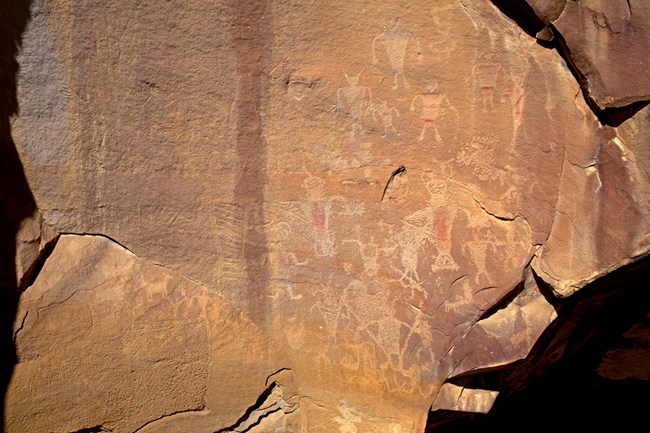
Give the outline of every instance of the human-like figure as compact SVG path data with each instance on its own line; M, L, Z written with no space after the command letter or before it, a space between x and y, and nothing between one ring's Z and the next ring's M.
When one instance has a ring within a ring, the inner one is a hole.
M484 53L479 57L478 61L474 66L472 70L472 75L481 92L482 98L482 112L486 113L494 109L494 95L497 85L499 76L503 69L501 65L494 61L492 53Z
M409 41L415 41L417 48L417 58L421 60L422 56L419 41L415 34L409 31L402 30L398 30L399 21L399 17L386 20L383 33L375 37L372 42L372 61L373 65L379 64L375 52L377 42L384 44L387 56L391 66L394 79L393 89L398 89L398 76L401 75L404 87L407 88L411 86L405 81L404 68L404 64L407 48Z
M348 86L337 89L337 101L336 112L350 119L351 137L354 138L357 131L363 136L363 131L362 118L372 98L372 93L370 87L359 86L358 82L360 74L352 77L345 74Z
M426 91L414 97L410 109L412 112L419 106L421 119L423 123L423 128L418 140L423 142L427 129L432 128L435 135L436 142L442 144L442 140L436 125L436 122L442 110L447 109L457 112L457 111L450 102L447 96L439 92L437 83L431 83L426 86Z

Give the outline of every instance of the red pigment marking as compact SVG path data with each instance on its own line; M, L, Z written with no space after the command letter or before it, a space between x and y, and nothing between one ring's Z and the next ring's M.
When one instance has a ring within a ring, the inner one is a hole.
M449 242L448 225L447 221L448 219L448 215L446 210L440 210L437 214L433 221L433 227L435 235L436 240L440 243L445 245Z
M521 120L523 112L523 93L517 100L514 105L514 113L516 120Z
M286 270L289 266L290 261L289 259L289 255L282 251L279 254L279 261L280 267L282 270Z
M314 227L317 231L317 232L321 233L325 232L325 214L323 206L321 204L314 203L312 206L312 216Z

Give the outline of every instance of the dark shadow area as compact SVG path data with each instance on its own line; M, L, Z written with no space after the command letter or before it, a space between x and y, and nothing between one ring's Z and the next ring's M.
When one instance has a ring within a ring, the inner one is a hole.
M633 116L648 105L650 101L639 101L623 107L617 108L610 108L603 111L604 116L607 118L610 126L617 127L625 121Z
M513 363L497 367L474 370L448 379L447 382L470 389L475 389L492 390L497 391L502 389L507 379L522 361L518 361Z
M495 314L499 311L508 307L516 298L524 290L525 286L523 282L520 282L514 289L509 292L501 299L488 309L481 315L477 321L485 320Z
M16 76L19 68L16 57L21 41L21 36L30 17L30 0L0 0L0 7L0 400L0 431L4 431L4 406L5 395L16 361L16 355L13 337L13 325L20 292L16 279L15 261L16 257L16 234L22 221L33 213L37 207L29 187L11 135L10 117L18 112L16 88Z
M490 0L503 14L511 19L525 32L531 37L536 38L537 33L545 27L544 23L537 15L531 6L526 1L516 0L518 1L508 0Z
M635 431L646 423L646 411L650 389L650 282L650 257L620 269L584 288L558 305L558 319L546 330L525 360L517 364L506 378L494 376L484 384L491 387L503 380L503 387L490 413L483 415L446 412L431 412L426 432L481 432L490 431L511 432L529 429L536 431L577 429L575 431ZM459 378L472 386L481 385L477 378Z

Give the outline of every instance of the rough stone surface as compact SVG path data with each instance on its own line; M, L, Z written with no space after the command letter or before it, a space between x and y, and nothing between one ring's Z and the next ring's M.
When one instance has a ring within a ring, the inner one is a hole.
M24 293L17 315L15 337L18 359L7 395L6 428L8 432L37 431L68 432L100 426L108 431L169 432L213 432L234 423L262 393L266 381L276 370L271 361L269 341L257 327L215 293L170 271L142 260L123 248L102 237L63 235L39 275L37 282Z
M30 279L37 270L44 254L46 254L56 240L58 236L51 228L44 223L42 217L37 210L31 216L22 220L19 228L16 234L16 252L15 256L16 260L16 275L17 279L16 283L18 287L26 288L30 283Z
M478 389L470 389L449 383L445 383L441 388L432 406L432 410L446 409L464 412L485 413L489 412L498 394L498 391L493 391Z
M650 60L650 33L647 24L650 20L650 10L645 0L582 0L578 1L556 0L551 1L526 0L544 23L551 24L562 37L567 48L568 54L579 72L586 80L588 94L600 109L621 107L637 102L650 100L650 75L647 71Z
M423 431L430 408L483 412L490 410L498 391L461 386L449 381L467 373L510 364L524 358L556 314L549 296L567 297L606 274L647 255L650 224L648 106L616 127L603 125L559 52L540 45L491 3L474 0L423 2L172 1L160 2L34 0L19 56L17 91L20 113L12 119L12 135L44 225L63 235L32 286L24 294L15 320L18 360L7 397L6 419L11 432L33 431L26 424L58 417L47 429L64 432L100 427L113 431L273 431L346 433ZM590 59L601 45L616 51L621 38L647 48L646 11L622 16L617 6L603 12L623 33L589 27L583 12L605 2L584 2L530 3L544 20L560 30L600 109L648 99L639 65L649 52L630 57L638 77L622 87L612 61L604 65Z

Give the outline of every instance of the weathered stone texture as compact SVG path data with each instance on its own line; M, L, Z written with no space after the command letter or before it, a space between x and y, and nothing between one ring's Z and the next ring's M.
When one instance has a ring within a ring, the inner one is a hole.
M113 431L195 431L422 432L430 408L487 412L498 392L465 388L447 381L462 374L522 360L556 314L540 287L547 283L557 296L566 297L606 273L647 254L650 204L648 200L648 107L617 127L601 125L559 52L541 46L488 1L393 2L347 1L305 2L281 1L159 2L34 0L19 59L18 96L21 109L11 130L44 224L63 235L32 287L23 296L15 329L19 360L8 396L8 431L23 432L34 421L61 433L100 425ZM647 97L643 76L625 87L612 67L589 59L601 45L617 52L620 37L647 42L644 12L623 15L615 8L602 13L613 20L607 31L570 23L598 2L530 3L545 21L560 29L580 68L583 57L593 69L584 69L592 95L602 107L617 107ZM636 70L648 52L631 57L629 71Z
M63 235L40 273L37 281L23 296L18 312L15 330L18 360L7 395L7 431L73 431L101 426L109 431L180 431L211 432L235 423L262 392L267 378L275 372L268 339L258 328L218 295L170 271L137 258L130 252L102 237Z
M551 24L562 37L567 49L567 53L576 66L578 73L586 78L587 93L600 109L622 107L638 101L650 101L650 75L647 71L650 60L650 33L647 24L650 20L650 10L645 0L582 0L578 1L556 0L550 1L526 0L544 23Z

